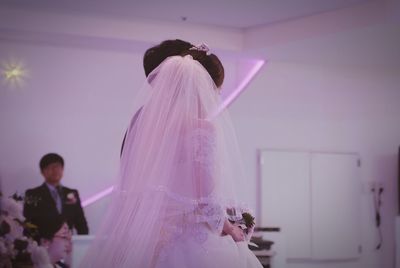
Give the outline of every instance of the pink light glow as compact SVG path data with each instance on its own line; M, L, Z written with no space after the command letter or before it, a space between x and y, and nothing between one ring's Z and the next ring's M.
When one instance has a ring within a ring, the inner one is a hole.
M82 202L82 206L84 207L88 206L93 203L106 196L110 194L112 191L114 187L115 186L112 186L102 191L87 199Z
M255 76L260 70L265 63L265 61L263 60L257 60L254 65L250 70L243 80L241 81L237 87L221 104L215 115L217 115L223 110L229 106L240 94L247 86Z
M249 72L245 77L239 84L236 89L232 91L232 92L221 104L214 116L218 115L221 111L228 107L240 94L247 86L255 76L260 70L265 63L265 61L263 60L257 60L254 65L250 70ZM112 186L108 188L83 201L81 206L85 207L91 204L92 204L102 198L105 197L111 193L114 187L115 186Z

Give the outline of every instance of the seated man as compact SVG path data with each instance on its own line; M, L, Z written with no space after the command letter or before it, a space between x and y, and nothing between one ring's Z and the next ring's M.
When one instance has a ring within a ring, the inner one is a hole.
M38 226L40 232L46 232L46 229L54 229L52 225L58 222L66 222L70 229L76 229L78 234L88 234L88 227L81 204L78 191L74 189L67 188L60 184L63 175L64 165L64 161L62 157L57 154L49 153L42 157L40 161L40 169L45 181L42 185L33 189L28 189L25 194L24 207L24 215L27 221Z
M31 257L33 263L35 267L49 267L66 268L70 267L70 261L72 249L72 241L71 232L67 224L63 222L57 221L56 223L51 225L51 227L47 226L46 228L41 230L42 234L39 241L40 247L34 248Z

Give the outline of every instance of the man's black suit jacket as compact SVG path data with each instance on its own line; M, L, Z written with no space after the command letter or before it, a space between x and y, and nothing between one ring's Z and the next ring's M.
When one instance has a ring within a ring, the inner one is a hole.
M88 227L81 204L78 191L76 190L61 186L60 193L62 204L62 213L60 214L57 209L55 200L54 200L46 183L44 183L40 186L32 189L28 189L25 194L24 210L23 211L26 220L39 227L39 233L43 235L51 230L58 231L60 222L66 222L71 230L75 228L78 234L88 234Z

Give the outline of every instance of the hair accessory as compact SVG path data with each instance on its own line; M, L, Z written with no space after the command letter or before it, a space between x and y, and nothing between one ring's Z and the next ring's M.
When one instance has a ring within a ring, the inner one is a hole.
M189 49L190 50L205 51L207 56L211 54L210 51L209 47L204 43L199 44L201 45L194 46Z

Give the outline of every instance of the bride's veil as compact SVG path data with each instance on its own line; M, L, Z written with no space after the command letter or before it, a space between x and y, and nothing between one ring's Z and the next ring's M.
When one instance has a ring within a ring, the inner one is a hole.
M218 91L215 84L205 68L189 55L183 56L171 56L166 59L151 73L139 92L134 105L136 114L128 130L121 158L120 168L108 210L103 222L80 266L85 268L94 267L153 267L164 245L160 241L167 228L174 228L175 221L170 218L182 220L184 215L194 214L198 209L211 204L219 204L222 208L236 205L237 200L234 189L235 182L244 179L242 165L234 130L227 110L217 113L220 103ZM203 217L197 217L196 221L210 222L210 218L218 221L221 214L209 209Z

